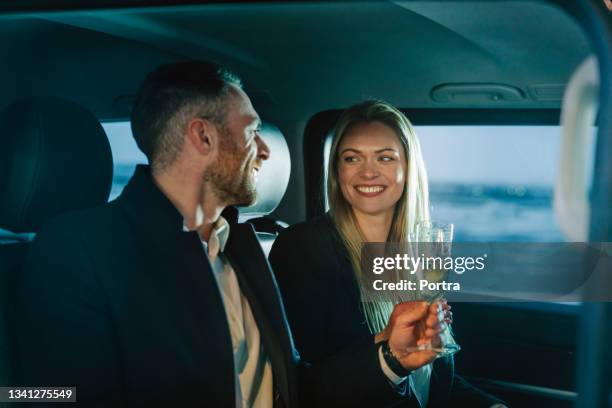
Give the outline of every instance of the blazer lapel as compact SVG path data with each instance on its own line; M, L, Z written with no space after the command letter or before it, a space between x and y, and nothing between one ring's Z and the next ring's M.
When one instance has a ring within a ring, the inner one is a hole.
M296 382L291 380L292 370L288 365L297 362L298 358L289 329L278 287L269 265L250 224L233 224L226 248L226 254L236 273L241 289L248 300L258 326L263 343L272 363L275 383L286 405L291 406L291 395L297 395L293 388Z

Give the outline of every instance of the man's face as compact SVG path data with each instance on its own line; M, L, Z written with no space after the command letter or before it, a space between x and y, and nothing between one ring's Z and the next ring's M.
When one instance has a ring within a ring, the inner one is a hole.
M234 87L229 96L226 106L226 115L225 126L219 129L220 133L220 144L217 159L208 170L205 176L211 183L219 199L226 205L250 205L255 202L257 194L256 188L257 176L263 161L269 157L269 149L260 137L259 133L261 122L248 97L241 89Z

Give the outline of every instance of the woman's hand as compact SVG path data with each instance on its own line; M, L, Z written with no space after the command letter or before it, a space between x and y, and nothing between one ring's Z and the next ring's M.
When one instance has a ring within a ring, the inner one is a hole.
M436 352L429 350L406 352L411 348L429 344L435 347L440 347L440 332L445 329L448 324L452 323L452 314L449 306L444 299L429 305L425 302L404 302L395 306L385 330L377 334L375 338L377 341L388 340L391 351L405 369L414 370L433 361L436 356Z

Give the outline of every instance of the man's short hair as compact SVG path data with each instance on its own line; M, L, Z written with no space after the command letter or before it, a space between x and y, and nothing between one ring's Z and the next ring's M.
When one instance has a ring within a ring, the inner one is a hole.
M131 113L131 126L133 135L139 148L146 156L153 169L161 171L175 160L182 147L184 139L184 130L188 120L196 116L201 116L224 128L225 124L227 98L233 85L242 89L242 84L238 76L226 68L213 62L191 61L163 65L157 68L146 77L139 90Z

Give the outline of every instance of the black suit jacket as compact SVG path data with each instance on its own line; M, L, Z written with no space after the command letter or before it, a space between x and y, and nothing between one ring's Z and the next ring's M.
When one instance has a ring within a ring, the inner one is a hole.
M58 217L48 222L38 233L27 259L19 295L17 336L19 368L22 386L77 386L77 400L88 405L107 406L165 405L170 406L235 407L235 394L232 346L223 303L213 273L196 232L183 232L183 217L154 184L146 166L139 166L121 196L116 200L100 207ZM275 280L251 226L235 223L235 214L226 213L231 229L225 253L235 269L241 289L250 303L273 369L276 406L294 407L310 395L323 395L327 402L337 397L356 406L364 393L374 400L389 398L388 386L372 368L377 363L374 344L363 344L358 359L350 352L351 367L342 356L311 367L300 367ZM362 388L351 394L353 386Z
M294 225L283 231L274 243L269 258L279 284L296 344L303 360L316 364L346 353L346 349L365 342L374 344L374 337L369 331L360 304L360 296L348 254L330 218L326 215L303 223ZM428 407L458 406L463 407L488 407L501 401L477 389L455 374L452 357L435 359L431 379ZM381 400L371 406L385 406L385 403L394 402L400 406L417 407L419 403L413 395L407 394L403 401ZM383 375L379 365L375 368Z

